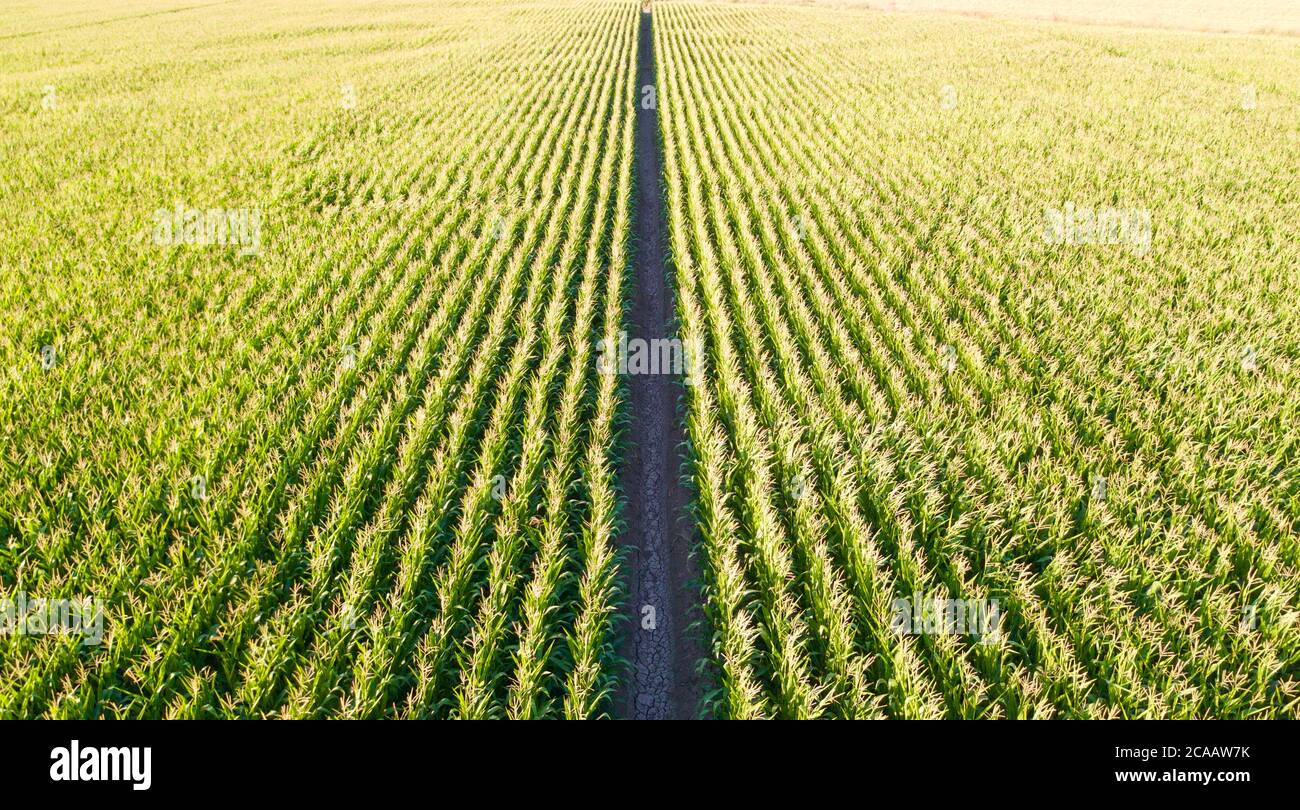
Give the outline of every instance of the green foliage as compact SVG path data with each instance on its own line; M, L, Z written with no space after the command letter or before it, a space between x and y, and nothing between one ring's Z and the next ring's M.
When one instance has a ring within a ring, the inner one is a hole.
M1300 215L1293 41L882 13L845 7L656 1L654 16L667 193L683 340L704 346L703 383L686 391L716 690L709 696L714 714L733 717L1216 717L1295 716L1300 698L1300 518L1295 440L1300 388ZM898 599L997 604L999 634L905 632L891 625ZM1126 228L1108 234L1051 216L1113 209Z
M0 284L6 472L0 494L0 590L45 596L88 595L106 600L104 644L41 634L0 637L0 716L214 717L601 716L610 710L616 570L613 430L618 404L615 380L596 373L595 340L620 331L631 168L631 89L637 10L633 3L367 5L281 3L149 15L148 4L78 4L38 22L34 10L3 43L5 73L32 103L3 111L6 166ZM260 243L208 243L157 232L156 210L256 210ZM44 86L53 85L55 104L40 105Z

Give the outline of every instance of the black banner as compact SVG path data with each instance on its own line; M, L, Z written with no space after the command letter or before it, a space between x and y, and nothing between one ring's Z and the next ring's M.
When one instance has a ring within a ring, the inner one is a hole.
M1234 796L1261 788L1274 791L1290 788L1297 753L1287 725L1277 722L1121 722L765 724L705 723L690 728L671 723L523 724L376 722L34 722L0 722L0 775L6 792L16 789L54 798L112 795L130 802L177 798L233 798L373 796L477 782L485 776L494 791L542 791L559 800L573 788L593 797L631 765L645 769L647 786L676 782L669 774L684 767L699 778L712 775L742 795L779 781L812 789L888 783L936 793L1005 790L1044 790L1043 796L1108 797L1179 795Z

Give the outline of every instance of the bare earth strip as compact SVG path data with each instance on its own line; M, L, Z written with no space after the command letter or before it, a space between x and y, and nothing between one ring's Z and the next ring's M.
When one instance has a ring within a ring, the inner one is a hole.
M700 705L700 688L695 670L703 649L692 628L695 604L686 586L696 579L690 557L690 530L687 518L688 494L680 479L684 434L677 410L680 379L669 374L634 374L628 376L628 440L622 484L627 497L626 518L629 629L622 654L631 664L619 701L622 717L634 719L680 719L694 717ZM667 282L666 252L657 113L653 104L642 103L641 89L655 84L652 13L642 12L639 35L636 138L636 245L628 340L670 338L674 333L672 291Z

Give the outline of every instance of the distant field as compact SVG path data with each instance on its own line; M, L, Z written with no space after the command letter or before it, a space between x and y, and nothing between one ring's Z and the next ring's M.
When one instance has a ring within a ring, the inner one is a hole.
M1258 0L1251 2L1236 0L809 0L814 3L835 6L864 6L882 10L912 12L952 12L981 16L1034 18L1098 24L1182 28L1206 31L1300 33L1300 6L1290 0Z

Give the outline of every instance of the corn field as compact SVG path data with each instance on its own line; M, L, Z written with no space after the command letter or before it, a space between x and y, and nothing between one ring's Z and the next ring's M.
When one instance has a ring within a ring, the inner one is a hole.
M859 5L638 0L232 2L207 8L152 0L72 1L49 8L20 3L0 26L0 598L29 605L95 599L103 637L0 626L0 718L619 718L630 680L625 643L657 626L628 596L627 447L666 441L639 429L624 377L601 362L602 350L624 343L636 288L637 187L660 187L675 334L692 365L677 389L686 443L672 452L689 487L693 576L671 583L702 611L670 625L703 639L693 716L725 718L1274 718L1300 715L1300 78L1297 39L884 12ZM661 177L636 171L637 109L656 109ZM654 86L636 78L651 16Z
M631 164L630 74L637 9L626 3L541 4L528 7L369 8L364 18L340 4L283 3L213 26L197 42L170 16L141 16L107 54L91 28L73 28L62 46L67 64L42 71L60 98L53 110L24 93L6 113L7 178L3 278L6 471L0 506L4 590L54 597L90 592L105 598L103 644L25 634L3 638L0 715L64 717L327 716L588 717L603 713L613 674L611 626L616 591L615 378L595 373L594 341L619 331ZM261 255L245 257L238 246L155 245L149 212L182 201L236 208L250 199L265 207ZM38 69L37 37L9 43L5 72Z
M831 10L656 2L656 49L662 61L666 181L683 332L702 346L704 384L689 388L689 428L718 684L716 714L732 717L1147 717L1295 715L1300 697L1300 502L1295 462L1300 314L1293 294L1300 264L1295 44L1254 48L1232 75L1221 57L1164 34L1157 53L1148 34L1052 33L982 24L977 37L958 37L972 23L863 16L856 25ZM1042 209L1070 199L1111 205L1113 196L1158 218L1150 245L1053 244L1043 238ZM1000 604L998 633L898 633L897 601L939 598ZM1281 98L1246 113L1235 105L1247 72ZM1006 66L996 54L1030 52L1023 64Z

